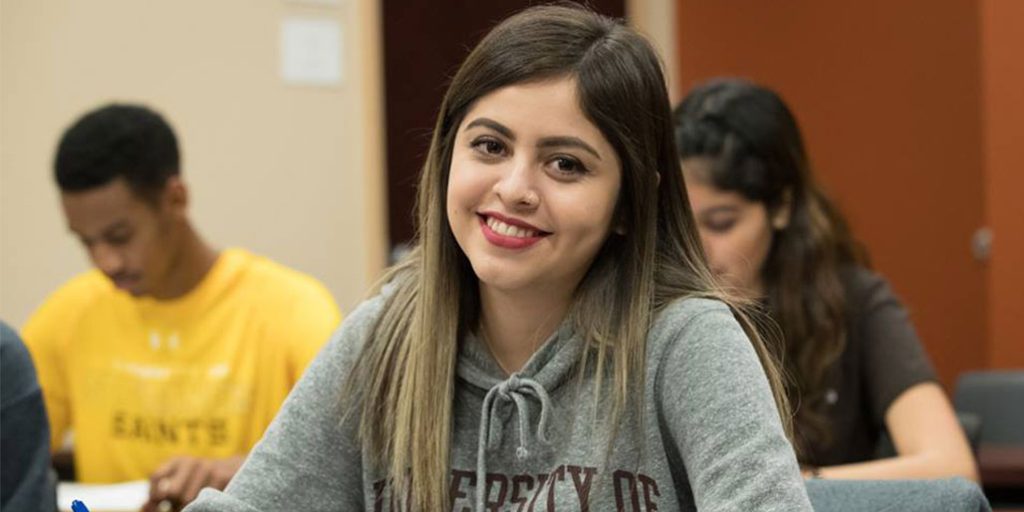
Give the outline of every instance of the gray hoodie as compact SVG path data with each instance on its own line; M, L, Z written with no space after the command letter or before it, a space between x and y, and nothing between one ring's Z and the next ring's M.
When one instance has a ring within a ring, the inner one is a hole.
M479 341L471 336L461 341L455 397L449 493L454 511L616 510L623 511L799 511L811 508L792 448L785 438L768 385L752 346L728 308L719 302L689 298L670 305L659 314L649 334L642 416L627 414L616 439L608 452L609 427L596 418L590 377L578 384L574 369L584 345L566 322L532 357L519 373L506 377ZM342 423L341 386L373 328L384 302L379 295L354 311L308 369L257 446L224 493L206 489L186 512L292 510L310 511L393 510L388 486L359 443L354 420Z

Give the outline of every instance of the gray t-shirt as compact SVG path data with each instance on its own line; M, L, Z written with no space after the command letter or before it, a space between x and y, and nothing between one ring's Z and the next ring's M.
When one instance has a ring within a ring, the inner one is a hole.
M589 378L578 387L574 368L585 345L567 324L560 328L513 377L505 377L484 347L472 335L460 342L454 410L449 491L453 510L523 511L530 510L791 511L812 510L792 448L785 437L768 384L752 346L728 308L716 301L689 299L676 302L660 312L649 334L641 419L628 414L610 453L606 452L609 432L602 422L596 422ZM380 296L365 303L350 316L307 371L241 469L224 492L205 490L187 512L286 510L320 511L391 510L389 489L357 439L355 421L342 423L341 385L371 333L385 300Z
M917 384L936 381L935 373L905 309L886 281L876 273L861 267L851 267L844 270L842 277L847 305L847 337L845 350L829 372L824 406L831 432L831 443L808 446L803 456L808 463L819 467L867 461L875 457L881 435L885 430L885 415L891 405L901 394Z

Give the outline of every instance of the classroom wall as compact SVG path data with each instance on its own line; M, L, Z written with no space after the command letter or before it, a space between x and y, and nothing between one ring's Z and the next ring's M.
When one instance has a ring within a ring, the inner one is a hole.
M1 0L0 11L0 318L19 326L50 291L89 265L84 252L65 228L51 174L52 155L61 131L82 112L109 101L141 101L164 113L179 133L185 179L191 188L193 221L203 235L218 247L242 246L318 277L333 292L344 310L351 311L383 267L385 247L378 4L372 0L220 0L213 2L198 0ZM342 81L327 87L286 85L279 72L279 33L282 20L293 17L335 20L342 25Z
M990 329L989 365L1000 368L1024 368L1024 335L1020 326L1021 315L1024 311L1024 201L1019 197L1024 190L1024 77L1024 58L1020 55L1024 46L1024 35L1021 31L1021 24L1024 20L1024 2L1008 0L981 0L981 27L984 149L986 185L986 219L993 233L988 302L989 306L988 318Z
M887 277L908 308L944 384L950 387L960 372L989 365L989 323L998 319L987 314L986 304L991 298L986 264L971 256L971 237L986 221L985 192L984 167L981 128L981 76L978 3L974 0L891 2L880 0L845 2L736 0L728 2L677 1L678 53L682 88L717 75L743 76L776 88L790 103L803 129L811 158L821 182L837 201L870 253L873 266ZM1021 45L1003 48L998 59L1012 59ZM1009 166L1013 157L1006 153L996 163Z

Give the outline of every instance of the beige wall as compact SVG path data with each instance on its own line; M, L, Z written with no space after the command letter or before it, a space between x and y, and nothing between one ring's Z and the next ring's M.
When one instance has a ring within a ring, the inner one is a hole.
M51 157L60 132L83 111L112 100L145 102L167 115L177 130L182 148L184 173L192 192L192 216L200 231L218 247L244 246L321 279L334 293L343 309L350 312L383 266L385 249L378 6L374 0L214 0L0 0L0 318L19 326L52 289L89 265L81 248L66 231L51 178ZM286 85L280 77L278 45L281 20L292 15L336 19L342 26L343 81L331 88Z

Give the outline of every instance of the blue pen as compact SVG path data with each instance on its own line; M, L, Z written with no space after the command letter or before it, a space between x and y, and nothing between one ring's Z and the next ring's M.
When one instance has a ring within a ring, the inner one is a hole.
M89 511L85 504L81 501L77 500L73 500L71 506L72 512L89 512Z

